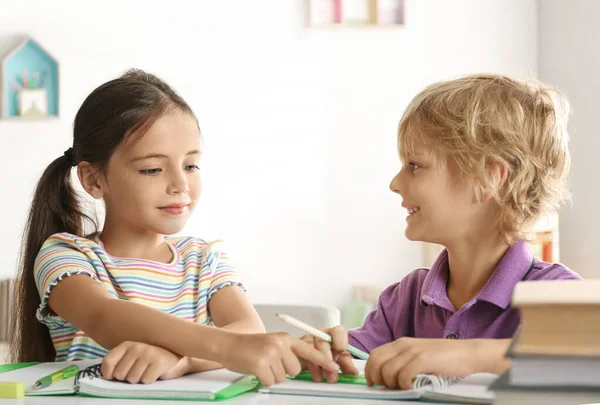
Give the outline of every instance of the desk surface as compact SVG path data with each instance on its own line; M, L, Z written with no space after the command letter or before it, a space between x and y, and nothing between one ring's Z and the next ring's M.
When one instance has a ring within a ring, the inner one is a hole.
M365 405L418 404L423 405L425 402L403 401L368 400L337 398L331 398L285 395L250 393L229 400L216 402L215 403L226 405L269 405L273 404L282 405L326 404L347 405ZM9 399L0 399L0 405L94 405L99 405L103 404L114 405L183 405L190 404L190 401L132 400L116 399L92 398L80 396L61 396L59 397L27 397L19 400ZM200 403L208 404L211 402L197 402Z

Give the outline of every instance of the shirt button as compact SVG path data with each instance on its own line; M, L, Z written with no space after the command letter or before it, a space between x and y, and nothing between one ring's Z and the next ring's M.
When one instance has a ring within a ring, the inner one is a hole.
M448 339L458 339L458 336L456 332L453 332L449 334L445 337Z

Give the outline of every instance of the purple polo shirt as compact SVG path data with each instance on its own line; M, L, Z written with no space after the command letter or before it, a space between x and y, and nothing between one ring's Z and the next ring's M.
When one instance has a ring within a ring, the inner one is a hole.
M380 296L377 308L368 315L362 327L349 331L349 344L368 352L382 345L403 337L430 338L511 338L520 322L519 310L510 307L512 293L516 283L525 280L555 280L582 279L579 275L562 265L547 263L534 258L528 244L518 240L507 252L498 265L488 282L478 294L458 310L454 308L447 295L446 288L449 272L447 251L443 251L430 269L422 268L413 271L401 281L388 287Z

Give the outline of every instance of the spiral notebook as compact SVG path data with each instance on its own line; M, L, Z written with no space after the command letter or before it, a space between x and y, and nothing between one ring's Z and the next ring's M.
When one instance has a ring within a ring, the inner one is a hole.
M259 392L265 393L330 397L369 399L408 400L418 400L488 405L493 403L494 395L487 388L499 375L485 373L475 374L465 378L446 377L431 375L419 375L414 382L414 388L409 390L394 390L379 386L375 387L367 387L364 375L364 366L366 362L362 360L353 360L360 373L356 376L341 374L337 384L321 383L313 383L308 372L303 372L298 376L276 385L260 388Z
M101 376L98 360L90 361L42 363L14 370L15 364L0 365L0 381L24 382L26 386L26 396L44 396L76 394L86 396L109 398L140 399L207 400L223 400L247 392L255 388L258 384L252 376L240 374L224 369L214 370L187 375L173 380L157 381L151 384L131 384L124 382L104 380ZM57 383L39 390L33 390L31 387L35 381L71 364L79 365L80 371L77 376Z

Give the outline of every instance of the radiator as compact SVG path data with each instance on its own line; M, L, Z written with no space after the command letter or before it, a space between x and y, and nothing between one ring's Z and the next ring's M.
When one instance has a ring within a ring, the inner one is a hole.
M6 279L4 280L0 280L0 342L4 342L8 341L10 333L10 329L12 310L13 294L14 280L10 279Z

